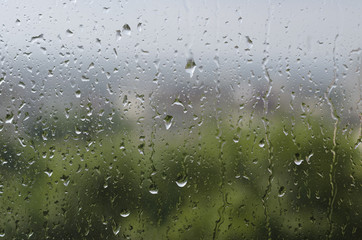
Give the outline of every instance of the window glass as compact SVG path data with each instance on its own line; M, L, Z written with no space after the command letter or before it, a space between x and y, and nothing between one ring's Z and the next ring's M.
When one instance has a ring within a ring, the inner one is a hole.
M359 239L362 235L362 198L361 131L362 3L358 1L242 1L230 0L190 1L143 0L133 1L38 0L32 1L5 1L0 2L0 168L0 237L8 239Z

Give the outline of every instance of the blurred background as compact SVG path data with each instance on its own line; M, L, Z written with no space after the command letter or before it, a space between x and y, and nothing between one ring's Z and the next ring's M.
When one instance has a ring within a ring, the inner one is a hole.
M360 239L362 235L362 157L361 134L362 104L361 100L362 34L362 1L231 1L210 0L190 1L143 0L131 1L38 0L29 2L4 0L0 4L0 158L0 236L4 239Z

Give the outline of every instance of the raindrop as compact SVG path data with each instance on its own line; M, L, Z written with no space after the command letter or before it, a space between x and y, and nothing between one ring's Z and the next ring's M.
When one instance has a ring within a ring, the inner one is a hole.
M194 60L192 59L194 58L191 58L187 59L187 60L185 68L186 73L190 74L190 78L192 78L195 70L196 68L196 64Z
M177 186L181 188L185 187L187 183L187 179L183 179L185 180L180 180L176 181Z
M129 25L128 24L124 24L123 27L122 32L127 35L130 36L131 34L131 29Z
M301 164L303 161L304 160L300 158L300 154L298 152L297 154L296 152L295 157L294 163L297 165L301 165Z
M53 173L53 171L49 169L47 169L43 172L49 177L51 177Z
M284 186L281 186L278 191L278 197L283 197L285 195L286 191Z
M140 33L142 30L142 23L138 23L137 28Z
M122 35L120 30L117 30L116 33L116 39L119 40L122 38Z
M157 194L158 194L158 189L150 189L149 192L154 195Z
M138 150L141 155L144 155L144 149L145 145L146 144L142 143L138 146Z
M6 115L5 119L5 123L10 123L11 124L14 118L14 115L11 111L11 113Z
M264 138L262 139L261 139L259 143L259 147L264 148L265 144L265 142Z
M120 212L121 217L124 217L125 218L129 216L130 214L131 213L127 210L122 210L121 214Z
M78 135L82 133L80 129L77 127L75 127L75 133Z
M45 35L41 34L36 36L31 37L30 43L31 42L33 42L39 39L42 40L44 40L44 36Z
M253 45L253 42L249 36L246 36L247 44L248 42L250 49Z
M67 29L66 32L67 36L69 37L73 36L74 33L69 29Z
M152 184L151 186L150 184L149 191L152 195L154 195L158 194L158 189L156 185L155 184Z
M114 226L113 225L112 230L114 234L114 235L118 235L120 231L121 226Z
M164 119L166 130L170 129L170 128L172 125L173 121L173 117L171 115L167 115Z
M79 90L78 89L75 93L76 98L80 98L81 96L81 91Z
M301 159L297 160L299 159L295 159L294 162L296 165L302 165L300 164L304 161Z

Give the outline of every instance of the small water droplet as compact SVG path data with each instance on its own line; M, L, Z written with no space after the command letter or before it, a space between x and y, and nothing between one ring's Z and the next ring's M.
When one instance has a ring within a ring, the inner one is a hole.
M129 25L128 24L124 24L123 27L122 32L127 35L130 36L131 34L131 29Z
M196 64L193 58L191 58L187 59L187 60L185 68L186 73L189 73L190 74L190 78L192 78L195 70L196 68Z
M294 162L296 165L302 165L300 164L304 161L301 159L295 159Z
M5 123L10 123L11 124L14 118L14 115L11 111L11 113L6 115L5 119Z
M140 33L142 30L142 23L138 23L137 28Z
M76 98L80 98L81 96L81 91L79 90L78 89L75 93Z
M283 197L285 195L286 191L284 186L281 186L278 191L278 197Z
M117 30L116 33L116 39L119 40L122 38L121 30Z
M78 135L82 133L80 129L77 127L75 127L75 133Z
M122 213L121 211L120 215L125 218L129 216L130 214L131 213L127 210L122 210Z
M185 187L187 183L187 179L183 179L185 180L180 180L176 181L177 186L181 188Z
M48 169L43 172L49 177L51 177L53 173L53 171L49 169Z
M149 188L149 192L153 195L159 194L158 193L158 189L156 185L154 184L152 184Z
M249 46L248 47L250 50L253 46L253 42L249 36L246 36L246 39Z
M262 139L261 139L259 143L259 147L264 148L265 144L265 142L264 138Z
M112 226L112 230L114 234L114 235L118 235L120 231L121 227L122 226L114 226L113 228Z
M297 154L296 152L295 157L294 163L297 165L301 165L301 164L303 161L304 160L300 158L300 154L298 152Z
M67 36L69 37L73 36L74 33L69 29L67 29L66 32Z
M158 189L150 189L149 192L154 195L158 194Z
M145 145L146 144L142 143L138 146L138 150L141 155L144 155L144 149Z
M173 117L171 115L167 115L164 119L166 130L170 129L170 128L172 125L173 121Z

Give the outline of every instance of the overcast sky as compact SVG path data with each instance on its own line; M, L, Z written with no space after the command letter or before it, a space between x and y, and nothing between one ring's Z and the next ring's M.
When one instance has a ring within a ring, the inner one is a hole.
M268 67L282 72L289 67L293 70L298 63L302 63L304 71L323 71L327 69L332 72L334 54L338 65L345 65L354 69L360 62L354 61L361 51L362 40L362 1L289 1L276 1L198 0L110 1L99 1L77 0L70 1L42 0L27 1L17 0L9 0L0 2L1 13L0 18L0 53L6 64L11 65L22 64L38 66L57 66L66 59L77 60L74 65L85 69L94 61L103 67L105 72L127 65L131 69L140 65L147 70L155 69L163 64L181 69L185 67L187 58L194 57L197 67L209 68L234 69L239 65L251 64L244 68L248 71L252 69L261 70L264 57L269 56ZM130 31L123 30L125 23L130 27Z

